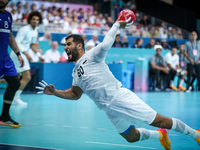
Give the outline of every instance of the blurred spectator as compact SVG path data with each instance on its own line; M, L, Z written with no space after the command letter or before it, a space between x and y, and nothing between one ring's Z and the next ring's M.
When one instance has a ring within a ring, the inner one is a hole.
M86 44L86 48L88 45L92 45L93 47L98 45L100 42L98 40L98 36L97 35L93 35L92 38L93 39L90 39Z
M140 37L140 30L133 22L133 24L128 30L128 32L131 36Z
M12 18L14 22L16 21L18 17L17 13L15 9L14 8L11 12Z
M147 44L146 43L145 48L154 49L155 43L156 42L154 38L151 38L150 41L151 42Z
M186 56L188 60L187 61L187 70L188 74L187 79L187 91L185 92L190 92L189 88L191 84L191 78L193 74L194 68L196 73L197 79L197 84L199 87L198 86L198 91L200 91L200 45L197 40L198 37L196 32L194 30L191 34L191 39L185 43L185 56Z
M167 30L167 28L165 24L165 22L162 22L160 27L159 28L159 32L162 33L163 33L164 30Z
M113 47L122 47L122 44L120 40L120 36L121 35L117 34L114 42L112 46Z
M179 65L179 57L177 53L176 54L177 48L175 47L171 47L171 51L166 54L164 58L165 66L166 64L168 71L169 69L170 81L170 85L171 89L172 89L176 91L177 91L177 89L174 85L174 78L176 75L181 76L181 81L179 82L178 89L182 90L183 91L187 90L185 89L187 88L183 87L184 80L187 74L187 71L182 70L180 66Z
M170 49L168 45L167 46L167 42L166 39L163 39L162 41L162 45L163 49Z
M147 24L144 28L144 30L142 32L142 37L145 37L150 38L151 37L149 31L148 32L148 27Z
M51 44L51 49L47 50L44 55L45 61L45 63L49 63L53 62L54 63L58 63L60 59L60 54L58 50L57 51L58 47L58 42L57 41L53 41Z
M179 39L183 39L182 31L183 30L179 29L177 31L177 35L176 33L177 37L175 38Z
M129 47L128 37L126 35L122 37L121 46L122 47Z
M135 15L136 13L136 9L137 9L135 0L128 0L126 4L124 4L124 7L133 11Z
M176 28L170 28L168 38L175 39L177 38Z
M27 52L30 57L32 58L30 62L41 62L39 58L35 52L30 48ZM43 50L41 49L39 49L39 42L36 42L35 45L37 49L37 52L41 53L41 55L43 54ZM42 63L44 63L43 61ZM42 56L42 57L43 57L44 56Z
M141 21L139 13L136 13L135 16L136 17L135 21L135 25L138 25L140 22Z
M23 9L23 14L26 14L30 11L29 4L30 3L26 2Z
M109 27L113 27L112 26L114 22L114 21L109 15L107 18L107 23Z
M31 11L37 11L37 7L35 3L34 2L31 6Z
M23 18L22 15L22 9L23 8L19 7L18 6L16 14L17 16L17 21L19 18L19 20Z
M39 39L37 40L42 41L49 41L50 44L52 40L52 36L50 32L46 32L42 35L44 36L39 37Z
M185 49L184 51L185 45L184 44L180 44L179 48L180 52L178 53L179 59L179 64L182 70L185 70L183 71L187 72L187 62L188 62L186 57L185 54ZM193 84L196 78L196 76L194 72L193 73L192 79L189 89L191 89L193 92L194 90ZM187 83L186 80L185 82Z
M70 32L66 35L68 36L63 37L60 42L61 45L65 45L66 40L65 39L65 38L73 33Z
M156 50L156 54L151 56L149 60L149 74L153 79L154 83L154 87L153 87L155 91L159 91L162 89L162 85L165 89L167 87L168 79L167 81L168 74L169 72L164 64L164 61L162 55L161 57L162 47L161 45L155 45L154 48ZM163 86L161 83L162 80Z
M149 19L148 21L148 17L145 13L143 16L143 19L139 22L144 26L148 26L150 23Z
M160 30L159 33L158 37L163 39L167 39L168 37L168 33L166 29L162 30Z
M149 31L151 39L152 38L157 38L159 33L158 29L157 31L155 27L156 26L151 26L151 30Z
M137 38L134 43L132 47L133 48L142 48L143 43L143 39L141 38Z
M87 51L91 50L93 47L92 45L88 45L87 47Z

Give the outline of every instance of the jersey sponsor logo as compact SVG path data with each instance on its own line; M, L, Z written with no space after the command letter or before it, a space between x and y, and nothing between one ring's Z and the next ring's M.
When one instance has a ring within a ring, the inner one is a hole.
M77 73L78 77L80 77L84 74L84 70L82 66L81 66L77 69Z

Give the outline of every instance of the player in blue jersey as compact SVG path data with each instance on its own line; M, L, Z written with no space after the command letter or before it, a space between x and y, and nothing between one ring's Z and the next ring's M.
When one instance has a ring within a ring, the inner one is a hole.
M13 98L20 85L20 84L14 64L10 57L8 53L8 45L11 47L16 54L20 63L22 68L24 65L24 61L22 57L21 56L14 37L12 33L12 17L10 13L5 10L6 5L7 5L10 0L0 0L0 78L3 78L7 81L8 85L5 91L3 98L3 104L2 113L0 117L0 125L4 125L14 127L20 127L21 125L12 119L9 114L9 110L13 100Z

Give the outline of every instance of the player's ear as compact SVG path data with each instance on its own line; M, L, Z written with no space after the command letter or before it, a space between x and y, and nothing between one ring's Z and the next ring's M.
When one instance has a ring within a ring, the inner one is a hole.
M82 44L80 43L78 44L77 45L77 49L82 49Z

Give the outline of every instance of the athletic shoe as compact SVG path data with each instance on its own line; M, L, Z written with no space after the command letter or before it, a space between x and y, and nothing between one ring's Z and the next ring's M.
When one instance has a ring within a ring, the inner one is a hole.
M21 127L21 124L20 124L16 122L12 119L10 118L12 117L10 117L6 119L2 117L0 117L0 125L8 126L13 127Z
M22 101L21 99L14 99L12 103L12 104L23 105L27 105L27 103Z
M183 91L186 91L186 88L185 87L181 85L182 86L178 86L178 90L179 89Z
M156 130L160 133L161 137L160 139L159 139L161 144L166 150L170 150L171 148L171 142L168 136L167 130L166 129L162 129L160 128Z
M171 87L171 89L172 89L176 91L177 91L177 88L173 85L169 87Z
M200 147L200 137L194 140L198 142L197 143L199 144ZM200 133L200 129L195 129L196 131Z

